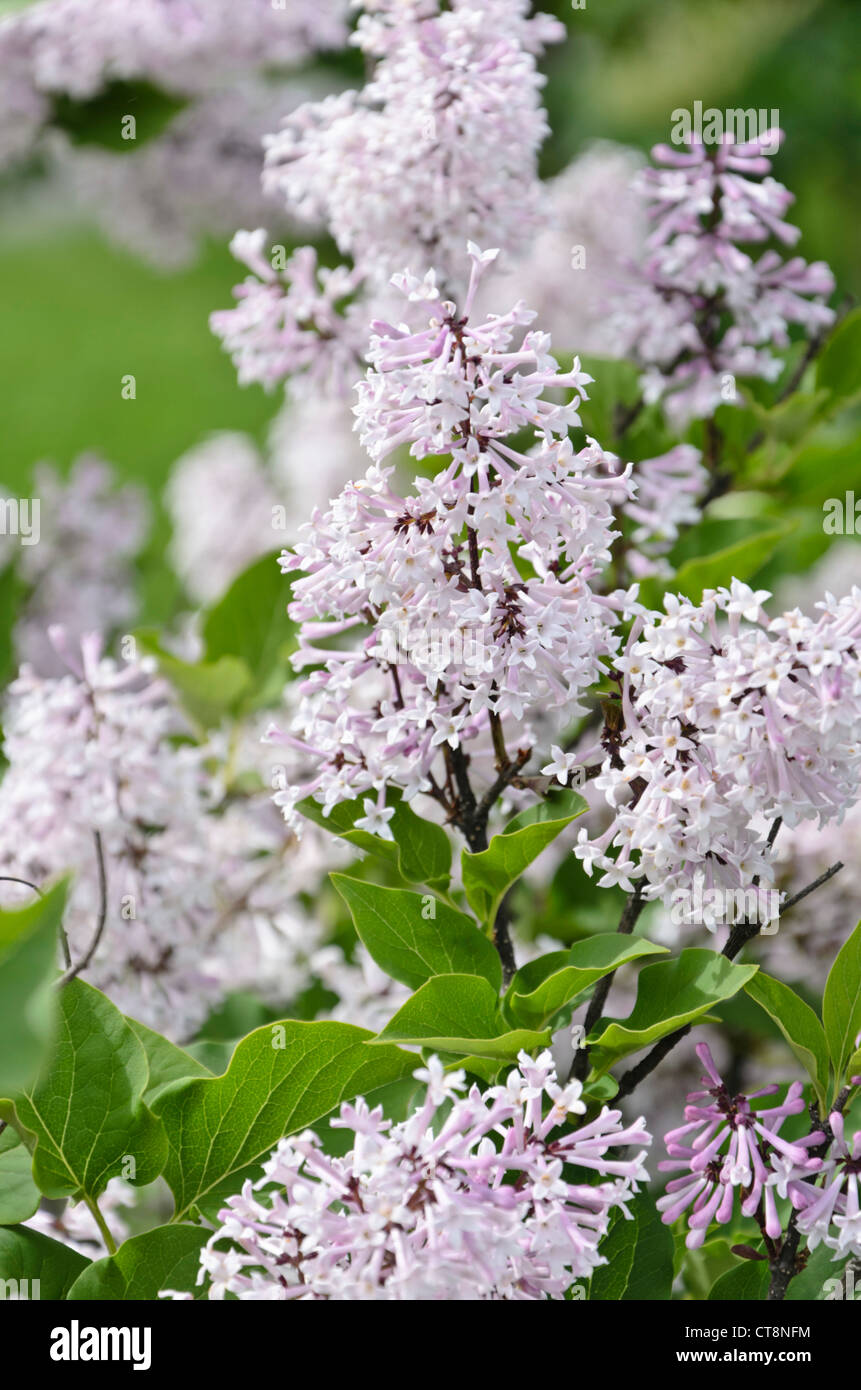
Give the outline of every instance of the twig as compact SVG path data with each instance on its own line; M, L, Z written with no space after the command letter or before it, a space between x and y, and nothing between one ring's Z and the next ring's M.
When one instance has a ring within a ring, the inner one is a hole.
M622 1076L615 1100L620 1100L631 1094L638 1084L650 1074L670 1051L691 1031L693 1024L688 1024L658 1042L642 1061ZM734 926L721 954L728 960L733 960L748 942L760 933L760 923L741 922ZM809 885L782 905L780 917L836 874L844 866L839 861Z
M645 906L645 902L642 895L645 882L645 878L641 878L634 884L634 889L626 903L616 930L618 934L631 934ZM584 1022L584 1032L586 1037L592 1031L602 1013L616 972L613 971L599 980L593 993ZM589 1048L585 1045L576 1052L569 1076L583 1081L588 1073L589 1059Z
M40 898L44 898L44 893L37 885L21 877L5 875L0 875L0 881L14 882L26 886L36 893ZM64 959L64 965L67 970L71 964L71 955L67 935L61 921L59 930Z
M98 873L100 902L96 928L89 946L83 957L75 965L70 965L57 983L59 988L65 986L89 965L99 945L105 926L107 914L107 882L103 846L100 832L95 830L94 835Z

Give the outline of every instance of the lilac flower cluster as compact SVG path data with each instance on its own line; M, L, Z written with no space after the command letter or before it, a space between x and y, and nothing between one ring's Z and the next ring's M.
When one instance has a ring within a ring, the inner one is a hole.
M62 129L53 129L44 141L42 151L51 185L57 196L71 200L85 218L94 219L105 238L154 266L178 269L194 262L203 238L228 239L244 219L274 227L277 242L288 232L289 220L276 196L264 194L260 183L263 164L262 138L271 125L272 110L286 111L308 99L310 83L296 79L269 82L253 77L231 82L230 87L203 94L179 111L160 135L142 142L134 153L73 142Z
M279 1005L292 1000L311 980L310 958L325 940L325 929L309 917L299 895L316 889L326 868L339 862L337 854L323 856L313 834L299 847L287 833L270 796L268 770L273 751L260 741L260 728L237 728L196 745L168 687L140 660L118 664L102 657L99 640L87 635L76 652L57 630L51 633L68 667L62 676L43 680L25 668L11 687L4 715L4 754L9 764L0 786L0 872L41 887L65 872L74 874L64 925L72 962L87 960L100 917L102 863L105 875L105 921L95 949L81 973L123 1011L176 1039L191 1037L211 1009L231 990L251 988ZM29 901L31 890L4 883L4 901ZM256 773L260 788L226 796L227 783L251 784Z
M754 260L741 246L772 240L792 246L800 233L784 219L793 196L770 175L771 164L765 153L783 133L772 130L748 142L735 145L728 138L711 148L693 139L686 151L659 144L652 153L659 168L646 169L636 180L654 226L635 274L612 299L618 355L631 355L644 366L643 386L646 402L659 400L676 423L711 414L724 401L735 399L735 378L756 377L773 382L782 369L782 361L771 349L789 346L789 325L798 325L808 334L816 334L833 323L834 312L823 303L834 287L833 275L822 261L809 264L797 255L786 261L772 248Z
M369 828L385 827L387 786L400 786L407 796L451 785L451 752L468 744L473 761L500 759L500 738L513 725L520 749L530 747L530 714L568 719L581 711L580 695L600 674L600 658L616 650L613 623L624 598L594 594L589 584L609 557L613 517L609 498L620 488L595 441L577 455L567 435L590 379L578 366L560 373L546 334L526 330L533 316L520 302L511 312L473 324L469 318L477 282L494 255L471 247L473 273L462 311L439 298L432 272L421 283L409 274L396 278L404 293L433 312L429 326L417 333L378 322L356 411L359 433L375 464L306 528L302 540L281 558L285 572L305 571L294 582L290 615L302 625L295 665L317 667L301 685L303 699L287 741L307 754L315 768L308 783L278 794L288 820L298 797L312 793L326 807L364 794ZM391 452L408 443L415 458L450 454L451 460L432 480L418 478L413 495L403 498L391 488L392 469L378 466ZM527 454L513 444L527 429L538 441ZM574 393L568 405L547 398L559 387Z
M282 194L289 212L328 228L346 263L318 275L311 248L303 248L277 275L263 254L266 232L241 233L232 250L255 274L237 288L238 307L213 315L210 323L237 364L240 379L271 385L299 372L310 372L314 383L345 394L353 382L365 340L356 327L389 310L389 277L404 264L434 264L449 295L463 291L458 276L465 239L515 248L524 246L538 225L542 198L535 158L548 129L539 98L543 80L536 68L536 53L565 34L561 23L545 15L529 16L529 0L454 0L446 8L436 0L375 0L364 5L353 39L374 66L367 86L300 106L267 143L264 189ZM363 304L339 318L337 301L362 288Z
M702 1079L708 1089L689 1093L684 1125L664 1136L670 1159L659 1162L658 1170L685 1173L667 1183L667 1193L656 1202L664 1223L671 1224L689 1210L686 1244L692 1250L702 1246L712 1222L725 1225L732 1221L739 1196L742 1216L760 1216L765 1234L775 1240L783 1230L775 1195L786 1197L787 1180L795 1187L821 1171L822 1161L808 1152L823 1142L824 1135L818 1131L790 1143L780 1137L780 1130L786 1118L806 1110L800 1081L789 1086L784 1101L767 1109L754 1109L749 1101L778 1092L776 1084L764 1087L748 1096L731 1094L716 1069L708 1046L702 1043L695 1049L708 1074Z
M625 1127L619 1112L604 1108L595 1120L572 1130L584 1107L579 1081L559 1086L549 1051L532 1060L525 1052L503 1086L465 1091L464 1071L445 1072L436 1056L414 1075L428 1087L423 1101L408 1120L394 1124L362 1100L343 1105L334 1126L353 1133L353 1146L343 1158L328 1156L314 1132L283 1140L263 1167L265 1176L229 1200L202 1254L198 1283L206 1285L209 1298L335 1300L531 1300L563 1297L574 1279L587 1278L605 1261L599 1250L613 1212L622 1211L647 1177L643 1158L651 1139L640 1119Z
M96 95L112 82L145 78L174 93L193 93L213 87L239 72L292 65L319 49L341 48L346 36L346 0L289 0L289 4L275 7L270 0L185 0L179 5L170 0L42 0L0 21L0 67L4 73L2 159L25 154L50 116L52 97L61 93L82 101Z
M41 679L26 669L12 685L4 722L4 753L10 764L0 786L0 860L4 872L40 885L67 870L77 873L64 925L73 961L83 960L97 928L100 896L96 833L100 834L104 861L109 868L106 931L85 975L123 1008L174 1029L179 1019L202 1018L212 997L197 958L201 916L209 910L213 875L199 831L207 787L199 751L188 744L175 746L168 737L183 730L168 689L134 661L122 667L101 657L100 642L85 636L78 654L55 632L55 641L71 670L58 679Z
M334 395L344 394L355 379L366 338L367 306L350 302L362 281L360 273L341 264L333 269L319 266L317 252L310 246L300 247L277 268L266 256L266 231L239 231L231 242L231 252L254 272L233 290L238 302L234 309L217 311L210 316L210 325L234 360L240 384L256 382L270 388L297 374L305 374L304 388Z
M668 594L664 599L666 612L638 618L615 672L621 687L621 727L604 731L606 755L596 784L615 813L609 828L596 840L582 829L576 851L588 873L601 869L601 885L619 883L628 890L641 877L644 897L669 899L674 892L699 897L694 890L735 889L756 892L758 883L773 883L773 866L762 829L779 816L788 827L807 819L838 820L858 798L861 772L861 589L838 601L828 594L816 621L793 609L770 621L760 606L769 595L734 580L730 588L706 592L700 605Z
M829 1116L829 1127L834 1137L827 1157L822 1164L823 1183L818 1187L813 1176L787 1167L782 1177L783 1195L788 1195L794 1208L801 1213L797 1220L798 1229L806 1236L808 1247L812 1250L822 1243L834 1251L835 1260L848 1255L861 1259L861 1204L859 1200L859 1176L861 1172L861 1129L851 1139L846 1135L844 1116L837 1111Z
M673 547L683 528L696 524L702 514L696 499L705 494L709 479L700 451L689 444L679 444L661 456L636 462L632 474L636 487L635 496L623 503L622 512L635 524L626 558L632 575L637 580L657 574L667 578L672 572L664 557Z
M142 490L130 483L119 488L113 468L96 455L78 457L66 479L49 463L35 466L32 491L39 502L39 544L19 546L13 538L2 538L3 558L15 556L16 568L27 593L14 633L16 656L43 675L54 675L65 668L47 634L53 625L61 626L72 641L97 625L107 633L123 629L137 616L133 563L144 543L150 522L149 506Z

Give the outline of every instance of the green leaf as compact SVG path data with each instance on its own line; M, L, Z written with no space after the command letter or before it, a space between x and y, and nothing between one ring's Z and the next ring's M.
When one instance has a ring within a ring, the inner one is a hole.
M35 1214L40 1202L40 1193L33 1181L31 1158L19 1135L10 1125L0 1135L0 1226L14 1225L27 1220Z
M626 1301L657 1301L670 1300L672 1296L674 1245L672 1231L662 1221L653 1196L643 1191L629 1207L637 1219L637 1240L633 1261L622 1298Z
M344 1023L284 1021L259 1028L239 1043L224 1076L176 1082L159 1095L152 1106L166 1129L170 1149L164 1175L175 1197L175 1221L179 1221L206 1200L210 1211L239 1189L243 1180L267 1156L283 1136L312 1125L342 1102L412 1074L417 1058L399 1049L368 1047L371 1033Z
M837 955L826 982L823 1001L823 1024L838 1087L842 1081L848 1061L856 1049L855 1040L861 1030L861 921Z
M550 1032L519 1029L511 1031L501 1012L497 993L487 980L474 975L456 973L432 977L401 1007L377 1038L378 1043L397 1041L423 1046L434 1051L512 1061L521 1049L531 1051L549 1044Z
M715 1004L737 993L756 972L757 966L735 965L717 953L703 948L686 948L676 958L644 967L639 976L636 1002L630 1016L623 1021L610 1020L599 1034L590 1039L593 1044L591 1057L597 1073L605 1071L621 1057L645 1047L705 1014Z
M312 798L306 798L297 804L297 810L316 824L366 852L371 853L391 864L407 882L447 887L451 866L451 844L443 828L421 818L396 794L389 793L388 804L394 806L394 814L389 823L389 828L394 838L390 841L366 831L353 829L355 822L365 814L362 799L336 804L326 816L322 806Z
M506 1006L512 1018L525 1026L542 1028L567 1003L602 978L626 962L642 956L667 953L666 948L644 938L620 936L614 933L605 933L577 942L568 952L554 952L527 965L517 972L506 996Z
M144 1098L147 1105L168 1085L177 1080L193 1077L210 1077L215 1074L199 1061L164 1037L132 1018L126 1017L126 1022L139 1039L145 1049L149 1070L149 1079Z
M49 1197L78 1196L96 1198L113 1176L123 1175L124 1160L134 1158L136 1170L130 1180L139 1186L150 1183L161 1173L168 1147L162 1127L142 1101L149 1074L145 1049L116 1007L95 989L76 978L60 991L57 1038L36 1083L13 1094L9 1102L0 1103L0 1112L18 1128L33 1156L33 1177L43 1193Z
M847 1291L845 1282L847 1261L835 1260L833 1250L821 1243L809 1256L804 1269L791 1280L784 1295L785 1301L834 1301L836 1295L846 1299ZM859 1283L856 1276L856 1290Z
M95 1261L79 1275L68 1294L69 1301L121 1300L126 1301L157 1301L160 1290L169 1289L193 1293L198 1300L205 1297L204 1289L195 1283L200 1266L199 1252L211 1234L208 1228L184 1224L172 1224L159 1227L125 1241L114 1256Z
M32 1281L39 1280L38 1296L43 1301L57 1301L65 1299L74 1281L90 1263L87 1259L60 1242L26 1227L0 1228L0 1280L28 1281L28 1297L32 1297Z
M547 796L517 814L506 824L504 832L507 835L533 824L558 820L567 815L574 818L583 812L583 799L578 791L568 788L554 787Z
M234 656L223 656L212 662L190 663L182 660L164 649L153 634L139 631L137 639L144 651L155 657L160 671L175 689L184 708L194 722L205 729L219 727L227 716L237 711L252 685L252 676L245 663Z
M825 1110L829 1079L829 1053L823 1026L813 1010L790 987L759 970L745 985L745 991L775 1022L796 1057L814 1082L821 1110Z
M557 820L538 821L511 832L507 831L492 838L488 849L474 854L464 849L462 856L462 870L464 887L470 905L480 920L492 926L503 897L509 888L548 845L578 816L589 808L583 798L577 797L577 808Z
M616 416L618 407L634 405L640 393L638 371L632 364L620 359L604 358L591 355L581 356L581 368L595 378L588 388L588 401L584 401L578 408L584 431L596 438L610 441L616 438Z
M624 1298L634 1262L638 1236L638 1221L635 1215L627 1219L620 1215L614 1222L609 1234L601 1243L599 1249L601 1255L607 1260L607 1264L598 1266L592 1276L589 1293L589 1301L619 1301Z
M704 590L729 586L733 577L747 582L767 563L781 542L796 526L794 519L768 524L755 535L737 542L712 554L685 561L665 587L674 593L683 594L695 603L700 603ZM646 597L643 602L652 602L652 597Z
M744 1260L734 1268L719 1277L713 1285L708 1295L708 1301L736 1301L740 1302L765 1301L769 1283L769 1267L767 1262L750 1260Z
M483 976L498 993L501 983L501 966L497 952L472 919L435 899L431 903L435 917L425 919L426 898L406 890L384 888L334 872L330 878L350 909L359 937L373 958L388 974L415 990L434 975L458 973Z
M64 881L20 911L0 911L0 1097L21 1086L29 1083L47 1054L55 1024L58 935L66 898L66 885Z
M234 658L241 661L252 677L255 692L265 691L272 680L277 678L279 689L289 674L288 658L295 646L296 625L287 617L286 608L291 592L289 582L281 572L277 562L277 551L257 560L236 578L223 596L210 610L205 619L202 632L206 663L212 664L224 658Z
M861 396L861 309L856 308L841 322L830 338L819 358L816 378L817 386L826 389L835 400L845 405L853 402Z
M90 98L79 100L62 93L55 95L52 122L63 129L73 144L94 145L131 157L149 141L160 135L186 103L145 81L115 81ZM136 119L134 139L123 138L123 121L130 115Z

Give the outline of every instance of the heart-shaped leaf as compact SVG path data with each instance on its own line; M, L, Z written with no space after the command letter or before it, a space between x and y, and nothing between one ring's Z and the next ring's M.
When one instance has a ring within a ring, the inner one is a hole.
M152 1107L163 1123L170 1147L164 1175L175 1197L175 1221L179 1221L197 1206L211 1210L241 1187L244 1177L256 1169L283 1136L314 1124L340 1103L412 1074L417 1058L395 1047L379 1048L366 1045L373 1034L345 1023L284 1021L258 1028L239 1043L223 1076L174 1082L157 1096Z
M492 925L503 897L510 887L547 846L578 816L589 808L585 800L578 796L576 809L558 819L537 821L493 837L487 850L474 853L465 850L462 854L462 869L463 881L469 903L481 922Z
M207 1228L184 1224L172 1224L159 1227L125 1241L114 1256L93 1262L77 1278L69 1291L69 1301L119 1300L124 1301L156 1301L161 1290L169 1289L194 1293L199 1300L205 1292L195 1283L200 1266L200 1252L211 1233Z
M550 1032L519 1029L511 1030L502 1014L497 993L486 980L475 975L451 974L432 977L401 1007L378 1037L377 1042L402 1042L419 1045L435 1051L496 1060L514 1060L522 1049L530 1051L549 1044Z
M137 1185L149 1184L160 1174L167 1154L167 1142L161 1125L142 1101L150 1076L145 1049L123 1016L103 994L76 978L59 992L57 1037L37 1081L0 1103L0 1113L16 1126L33 1155L33 1176L41 1191L49 1197L98 1197L112 1176L126 1175Z
M639 976L636 1002L630 1016L624 1020L610 1020L590 1038L592 1064L599 1075L628 1053L641 1049L702 1016L717 1003L736 994L756 972L757 966L734 965L721 955L703 948L687 948L678 957L644 967Z

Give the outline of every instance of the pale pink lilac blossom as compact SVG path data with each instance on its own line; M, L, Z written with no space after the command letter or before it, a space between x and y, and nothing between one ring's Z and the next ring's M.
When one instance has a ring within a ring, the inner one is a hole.
M167 557L192 600L205 605L221 597L233 579L254 561L283 542L283 533L276 528L283 510L265 464L251 438L235 431L213 435L184 454L175 464L165 490L165 501L173 529Z
M746 143L732 144L729 137L712 147L692 139L684 150L661 144L652 151L657 167L644 170L635 181L653 225L641 259L609 303L617 356L631 355L645 368L642 383L646 403L661 401L671 421L682 426L692 417L708 417L722 404L740 400L735 381L751 377L773 382L781 372L792 325L810 337L825 331L835 319L825 301L834 289L834 278L824 262L807 263L798 255L786 261L771 247L754 259L742 246L772 241L793 246L800 232L784 219L793 195L770 175L771 163L767 155L783 132L771 130Z
M751 1218L761 1209L765 1233L773 1240L781 1235L783 1224L777 1205L777 1195L785 1196L784 1175L787 1171L801 1180L821 1170L821 1159L809 1155L825 1136L818 1131L789 1143L779 1135L785 1118L805 1112L801 1082L791 1083L782 1102L767 1108L754 1108L750 1101L778 1093L778 1085L768 1085L748 1095L732 1095L716 1070L708 1045L702 1043L695 1050L707 1073L702 1079L706 1089L689 1093L684 1125L664 1136L669 1159L658 1162L659 1171L683 1173L668 1182L666 1194L656 1201L664 1224L672 1224L684 1214L689 1228L685 1243L689 1249L701 1248L713 1223L728 1225L738 1213Z
M333 1125L352 1135L353 1145L344 1157L329 1157L312 1131L281 1141L264 1166L264 1176L227 1201L218 1227L203 1250L198 1280L212 1300L231 1294L242 1300L524 1300L561 1299L574 1280L588 1277L606 1260L599 1247L615 1211L627 1217L627 1205L647 1178L644 1161L650 1138L641 1119L626 1127L618 1111L606 1109L588 1124L578 1123L585 1110L579 1081L559 1084L549 1051L533 1060L524 1052L504 1083L483 1093L474 1085L467 1093L464 1071L445 1071L436 1056L414 1074L427 1090L409 1119L395 1124L360 1098L343 1106Z
M97 625L106 632L124 631L138 616L134 563L145 542L150 523L150 507L142 489L132 484L119 485L113 468L94 454L80 455L65 478L50 463L36 465L31 491L39 503L39 530L37 544L20 544L12 538L4 539L4 555L13 558L26 593L14 635L16 656L44 675L58 674L64 667L47 633L54 624L62 627L72 641Z
M294 666L317 668L301 682L302 703L284 742L307 755L310 779L278 797L292 825L299 796L312 794L328 811L335 803L363 796L385 811L387 786L399 785L408 797L432 789L451 750L468 746L475 763L492 758L490 722L511 728L521 750L531 744L530 714L564 721L583 711L579 698L601 672L600 659L616 650L614 623L629 602L625 595L599 596L590 585L610 556L613 516L608 496L620 488L595 440L576 455L567 435L589 380L576 359L570 372L559 371L547 335L529 330L533 315L520 302L510 313L471 323L474 290L493 255L470 249L474 269L463 308L439 299L434 277L396 276L400 289L431 314L428 328L415 333L383 323L375 325L367 377L360 385L356 412L360 436L375 464L304 529L301 541L281 558L285 573L297 573L289 613L301 626ZM415 458L449 454L452 461L431 479L417 478L413 496L398 496L383 460L397 447L408 444ZM527 429L536 440L527 453L515 448L511 437ZM547 397L561 389L571 393L567 405ZM524 578L512 555L531 568Z
M712 890L740 889L763 897L774 881L773 857L766 844L767 827L779 816L788 828L810 819L822 825L839 820L858 799L861 770L861 589L840 600L826 594L815 620L794 609L770 620L761 606L770 595L733 580L730 589L706 590L701 605L671 594L664 597L665 612L641 615L635 622L624 656L615 662L620 691L621 728L604 734L606 755L595 783L613 812L612 824L597 837L581 828L576 851L588 873L600 872L599 884L618 883L629 892L639 878L645 900L661 897L665 904Z
M299 248L287 266L272 267L271 239L263 229L238 234L231 249L254 272L236 289L237 307L211 315L211 326L235 362L240 380L271 386L298 374L309 374L308 387L344 395L354 380L365 347L364 324L390 312L389 278L404 264L435 265L448 295L462 292L462 247L468 238L516 250L526 245L540 223L544 195L537 175L537 152L549 129L539 100L543 81L534 61L545 45L563 38L563 25L544 14L530 15L527 0L454 0L447 9L435 0L400 3L364 4L353 39L372 65L366 87L302 105L267 142L264 188L282 195L288 213L327 227L343 261L332 270L320 270L312 247Z
M3 157L16 158L27 154L51 118L53 99L60 94L82 102L96 96L112 83L144 79L173 94L186 95L223 87L242 72L293 66L319 50L339 49L346 39L346 0L292 0L280 7L267 0L182 0L42 0L0 19L0 65L4 73L1 126L10 125L2 144Z

